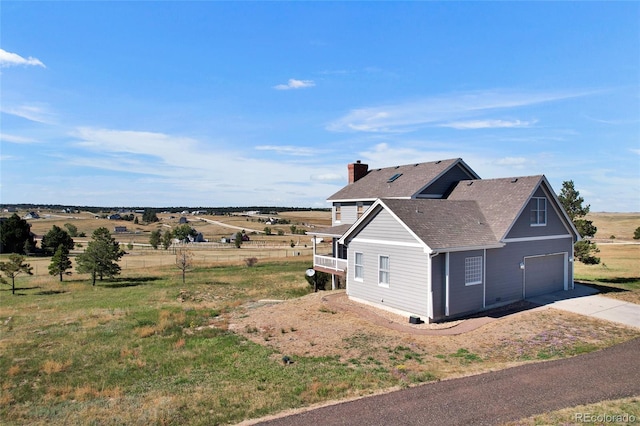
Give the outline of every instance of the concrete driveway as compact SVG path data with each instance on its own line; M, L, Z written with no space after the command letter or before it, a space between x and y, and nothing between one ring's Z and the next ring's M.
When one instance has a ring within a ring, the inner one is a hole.
M588 316L624 324L633 327L640 328L640 305L611 298L598 294L598 291L585 285L575 284L574 290L556 292L527 299L527 301L538 305L550 307Z

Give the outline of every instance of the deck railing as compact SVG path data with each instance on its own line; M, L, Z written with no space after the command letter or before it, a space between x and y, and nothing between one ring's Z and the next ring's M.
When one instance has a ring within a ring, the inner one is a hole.
M330 256L314 255L314 266L316 266L332 270L339 272L344 272L347 267L347 259L341 259Z

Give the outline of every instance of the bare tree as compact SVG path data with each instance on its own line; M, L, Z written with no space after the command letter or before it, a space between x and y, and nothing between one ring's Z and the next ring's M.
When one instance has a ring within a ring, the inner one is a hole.
M192 252L188 250L184 249L179 249L176 255L176 264L178 268L182 271L182 280L183 284L185 283L186 275L187 270L192 266L193 256Z

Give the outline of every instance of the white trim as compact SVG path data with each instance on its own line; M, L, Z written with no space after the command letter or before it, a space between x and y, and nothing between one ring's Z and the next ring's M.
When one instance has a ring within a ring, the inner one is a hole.
M484 271L484 257L482 256L467 256L469 257L465 257L465 286L471 286L478 285L483 283ZM471 282L467 282L467 260L474 259L474 263L476 258L480 258L479 262L480 264L481 269L482 268L480 276L481 274L480 280L473 281Z
M537 241L550 240L557 239L572 238L572 235L568 234L562 235L552 235L542 236L526 237L506 238L501 241L507 243L520 242L526 242Z
M483 246L456 247L448 248L434 248L432 252L445 253L449 253L480 250L504 248L506 244L501 242L501 243L494 244Z
M486 249L484 249L483 252L483 278L482 276L483 282L483 309L486 308Z
M364 273L365 269L364 262L364 253L359 251L354 251L354 281L360 282L364 282ZM355 262L357 262L358 254L360 254L362 263L360 265ZM357 275L358 267L359 265L361 269L361 275L363 276L358 277Z
M448 251L445 256L445 316L449 316L450 294L450 282L449 265L450 255Z
M381 245L396 246L416 248L424 248L424 245L419 243L412 243L397 241L390 241L373 239L363 238L359 238L357 237L349 241L359 243L376 244Z
M529 210L530 220L530 226L533 227L547 226L548 218L547 197L532 196L530 200L531 201L535 200L536 205L534 210L534 208ZM536 222L531 223L531 214L535 211L536 213ZM540 219L539 212L544 211L544 222L539 222L539 217ZM540 209L540 200L544 200L544 210Z
M390 264L390 255L380 254L378 256L378 284L380 287L389 288L390 286L390 277L391 273ZM387 258L388 265L388 269L384 270L381 267L381 260L383 257ZM381 282L380 278L381 272L386 272L387 276L387 283Z

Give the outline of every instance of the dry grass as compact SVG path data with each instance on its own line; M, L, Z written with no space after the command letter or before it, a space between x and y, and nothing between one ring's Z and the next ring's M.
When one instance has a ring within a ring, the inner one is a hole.
M614 241L633 241L634 230L640 226L640 213L590 213L585 219L591 220L597 228L596 240L611 240L610 236L615 236Z
M640 397L632 397L615 400L607 401L564 409L534 416L514 422L510 422L503 425L504 426L554 425L605 424L635 424L640 422ZM594 420L586 421L587 416Z

